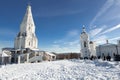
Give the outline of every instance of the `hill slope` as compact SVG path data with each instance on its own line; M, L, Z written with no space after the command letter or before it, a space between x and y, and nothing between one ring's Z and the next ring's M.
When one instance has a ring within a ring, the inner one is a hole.
M94 61L86 60L87 61L82 60L78 60L72 59L74 60L65 60L49 62L35 63L32 64L28 63L24 64L16 64L4 66L0 68L0 80L13 80L11 79L18 80L119 80L120 78L120 64L113 62Z

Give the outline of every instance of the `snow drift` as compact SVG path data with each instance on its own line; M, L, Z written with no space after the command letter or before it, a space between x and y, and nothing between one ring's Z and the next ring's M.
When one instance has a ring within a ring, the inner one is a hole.
M3 65L0 69L0 80L32 80L119 80L120 78L120 64L115 62L110 62L104 61L106 62L100 61L80 60L73 59L71 60L64 60L49 62L35 63L15 64L4 66Z

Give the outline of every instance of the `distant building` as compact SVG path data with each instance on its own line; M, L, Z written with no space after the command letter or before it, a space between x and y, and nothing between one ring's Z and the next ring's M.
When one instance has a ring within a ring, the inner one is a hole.
M101 45L96 46L95 42L89 40L89 35L86 33L85 28L84 26L82 32L80 36L80 40L81 50L80 49L81 54L81 58L90 58L91 56L100 57L102 58L103 57L107 58L105 57L110 56L112 58L116 55L120 55L120 40L118 40L117 44L113 44L108 42L108 40L106 40L106 43Z
M0 53L0 64L10 64L11 62L11 54L10 56L11 52L7 51L2 51L4 52Z
M52 61L56 60L56 55L52 53L48 52L44 52L43 60L48 61Z
M105 55L105 57L109 55L109 57L110 55L113 59L114 55L119 54L120 56L120 41L119 39L117 44L114 44L110 43L109 44L108 39L105 44L100 45L96 47L96 50L97 56L104 57Z
M79 59L80 57L80 53L60 53L58 54L57 52L56 57L57 60L68 59Z
M86 32L85 28L84 26L82 32L80 36L80 40L81 50L80 49L81 54L81 58L90 58L92 56L96 56L96 47L95 43L89 40L89 36Z
M97 56L96 53L96 43L92 41L89 42L90 47L90 51L91 55L89 56Z

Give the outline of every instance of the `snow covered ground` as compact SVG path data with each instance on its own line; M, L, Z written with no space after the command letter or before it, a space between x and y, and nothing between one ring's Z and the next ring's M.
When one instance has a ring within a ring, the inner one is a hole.
M120 80L120 63L114 62L110 62L104 61L104 62L100 60L99 61L95 61L85 60L87 61L81 60L77 60L73 59L71 60L64 60L49 62L35 63L29 64L31 63L19 64L15 64L4 66L3 65L0 69L0 80Z

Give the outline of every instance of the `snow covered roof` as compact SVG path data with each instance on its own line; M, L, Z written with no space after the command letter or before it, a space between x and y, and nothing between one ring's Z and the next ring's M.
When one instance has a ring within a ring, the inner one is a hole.
M2 51L7 50L7 51L11 51L15 49L13 48L2 48Z
M116 44L108 43L104 44L99 46L116 46Z
M3 51L1 54L0 52L0 57L8 57L10 56L5 53Z
M38 49L31 49L34 51L41 51Z
M2 53L2 57L7 57L10 56L5 53Z

